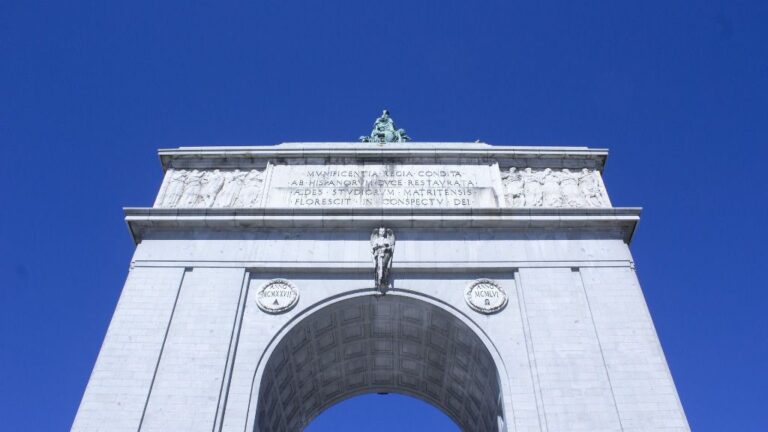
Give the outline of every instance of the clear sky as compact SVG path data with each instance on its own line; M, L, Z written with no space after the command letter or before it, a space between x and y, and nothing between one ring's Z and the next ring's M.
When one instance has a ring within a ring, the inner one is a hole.
M125 278L133 246L122 217L122 206L150 206L162 178L155 149L191 145L249 145L299 141L345 141L367 133L383 107L418 141L483 141L494 144L587 146L610 149L605 178L614 205L645 207L632 247L643 288L692 428L697 431L768 431L768 283L765 279L768 208L766 165L768 135L768 1L726 1L395 1L89 1L0 1L0 429L12 431L60 431L69 429ZM402 397L373 395L332 408L312 431L351 430L372 412L412 412L425 417L425 430L442 430L440 415Z

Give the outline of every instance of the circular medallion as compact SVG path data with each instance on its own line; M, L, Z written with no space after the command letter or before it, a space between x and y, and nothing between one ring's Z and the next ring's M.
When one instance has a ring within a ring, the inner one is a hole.
M486 314L491 314L500 311L506 306L508 299L505 290L495 281L488 279L478 279L470 284L465 290L465 300L472 309L478 312Z
M285 312L289 310L297 304L299 297L299 293L296 287L290 281L283 279L273 279L261 286L256 292L256 298L258 307L265 312L275 314Z

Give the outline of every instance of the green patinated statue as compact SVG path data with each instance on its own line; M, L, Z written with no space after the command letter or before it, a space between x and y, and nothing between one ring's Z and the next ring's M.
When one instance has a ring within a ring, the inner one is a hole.
M384 110L382 114L375 122L370 136L362 136L358 139L363 142L376 142L380 143L393 142L404 142L412 140L406 133L404 129L395 129L394 122L390 116L388 111Z

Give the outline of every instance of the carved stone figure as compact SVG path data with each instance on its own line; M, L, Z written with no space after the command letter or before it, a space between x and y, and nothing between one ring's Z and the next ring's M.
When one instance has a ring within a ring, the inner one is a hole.
M562 199L560 187L560 178L558 174L547 167L541 174L542 190L542 207L561 207L562 203Z
M197 204L200 199L200 195L202 184L203 171L193 170L187 174L184 185L184 190L178 203L177 207L191 208L199 206Z
M532 172L531 168L526 168L524 171L524 197L525 207L540 207L542 204L542 181L541 183L539 172L535 173Z
M583 195L578 185L578 178L576 173L572 173L569 169L564 169L560 184L562 192L563 205L567 207L584 207L586 203Z
M236 169L234 171L226 172L224 174L224 183L222 188L214 200L213 207L225 208L232 207L243 185L245 177L247 173Z
M247 174L244 179L244 183L234 203L234 207L243 208L256 207L259 203L263 186L262 172L254 169Z
M384 110L382 114L375 122L370 136L362 136L358 139L363 142L377 142L381 143L392 142L401 142L410 141L410 137L406 133L404 129L395 129L395 125L393 120L390 116L389 111Z
M169 175L168 185L158 205L159 207L180 208L206 208L253 207L258 206L262 191L262 172L257 170L243 171L236 169L232 171L222 171L217 169L208 171L192 170L174 170Z
M206 172L202 179L200 192L201 196L197 203L199 207L211 207L214 203L215 198L222 188L224 184L224 177L218 169Z
M567 207L571 208L590 207L604 207L609 205L605 192L601 185L598 172L584 168L581 172L573 172L568 169L554 170L547 168L543 170L533 170L529 168L519 172L514 166L501 174L505 197L508 207L549 207L554 208Z
M505 194L508 205L512 207L522 207L525 205L524 188L523 190L524 184L522 173L518 172L516 167L511 167L508 172L502 174L502 178L505 190Z
M375 266L375 275L374 273L375 288L379 290L384 295L390 284L390 272L395 243L395 236L392 229L381 227L373 230L370 240L372 248L372 253Z
M160 206L163 207L175 207L181 199L184 189L187 172L184 170L173 170L170 176L169 181L163 196Z
M586 169L582 169L582 174L579 179L579 186L585 198L586 202L589 207L603 207L606 205L604 200L602 191L595 173L585 168Z

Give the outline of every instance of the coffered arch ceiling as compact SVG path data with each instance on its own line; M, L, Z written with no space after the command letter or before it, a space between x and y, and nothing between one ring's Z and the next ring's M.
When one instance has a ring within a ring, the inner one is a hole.
M427 302L407 297L390 295L356 297L330 305L313 313L291 329L276 347L266 365L260 387L256 426L258 432L287 431L300 431L323 410L340 401L359 394L377 392L403 393L427 401L445 412L465 431L498 431L502 416L499 375L492 356L479 337L462 321L444 310Z

